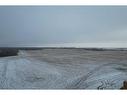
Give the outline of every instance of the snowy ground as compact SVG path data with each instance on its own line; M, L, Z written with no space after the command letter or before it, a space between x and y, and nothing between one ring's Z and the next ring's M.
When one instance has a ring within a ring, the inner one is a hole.
M124 80L127 80L127 51L110 51L112 50L104 51L96 51L81 49L44 49L40 50L22 50L20 51L18 56L5 57L1 57L0 60L0 89L118 89L121 87Z

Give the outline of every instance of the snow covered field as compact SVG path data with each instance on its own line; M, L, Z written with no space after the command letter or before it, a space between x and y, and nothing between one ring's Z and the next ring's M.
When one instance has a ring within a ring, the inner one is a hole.
M118 89L121 87L124 80L127 80L127 51L120 51L118 50L114 51L110 50L102 51L91 50L79 49L44 49L40 50L20 50L19 55L17 56L5 57L1 57L0 60L0 89Z

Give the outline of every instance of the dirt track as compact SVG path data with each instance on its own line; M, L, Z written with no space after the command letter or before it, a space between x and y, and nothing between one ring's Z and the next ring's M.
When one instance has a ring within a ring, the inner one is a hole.
M4 57L0 58L0 88L3 89L118 89L122 86L122 82L127 79L127 51L110 51L112 50L104 51L98 51L94 50L94 51L90 50L78 49L44 49L40 50L21 50L19 54L19 56L8 57Z

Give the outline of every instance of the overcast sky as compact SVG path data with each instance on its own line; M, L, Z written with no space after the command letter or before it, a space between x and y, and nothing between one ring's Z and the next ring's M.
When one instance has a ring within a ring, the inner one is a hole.
M93 6L78 6L80 7L75 6L71 7L63 6L49 6L51 7L45 6L36 6L32 7L18 6L13 7L11 6L1 6L0 9L0 46L43 46L46 44L55 44L76 43L84 43L82 44L89 43L118 43L123 44L127 46L127 7L120 7L99 6L101 7Z

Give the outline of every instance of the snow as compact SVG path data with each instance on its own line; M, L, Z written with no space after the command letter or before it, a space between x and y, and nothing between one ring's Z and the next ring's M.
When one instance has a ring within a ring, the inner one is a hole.
M127 80L127 51L122 51L118 50L112 51L113 50L101 51L96 51L81 49L43 49L41 50L20 50L19 55L17 56L5 57L1 57L0 60L0 88L3 89L118 89L121 87L124 80Z

